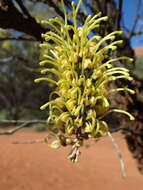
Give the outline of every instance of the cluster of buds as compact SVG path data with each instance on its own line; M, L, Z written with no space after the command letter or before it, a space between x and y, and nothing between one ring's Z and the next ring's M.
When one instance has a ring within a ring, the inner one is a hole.
M103 38L98 35L89 36L90 33L97 28L99 28L102 21L106 21L109 17L101 17L101 13L93 16L88 15L82 27L78 27L76 16L81 3L81 0L80 0L76 8L73 1L72 5L73 25L68 25L66 9L62 0L65 14L65 19L64 23L61 18L53 18L47 21L42 22L51 26L55 32L49 31L42 35L44 42L40 45L43 50L44 48L43 60L39 63L41 67L41 73L46 75L44 77L36 79L35 82L45 81L53 83L56 87L54 91L51 94L49 102L41 106L41 111L49 107L49 112L48 123L52 123L54 125L49 130L55 135L56 140L50 144L51 147L56 148L60 146L72 145L72 149L69 157L73 162L77 161L79 154L79 147L83 145L83 141L90 138L94 138L106 136L108 135L108 125L103 118L111 112L118 112L126 114L131 120L135 119L132 115L123 110L115 109L110 109L109 95L110 93L120 91L127 91L130 93L134 93L134 91L128 88L109 89L108 86L109 82L123 78L129 80L133 80L129 73L128 69L121 67L114 66L115 61L125 60L132 62L132 58L124 57L110 58L106 59L108 51L113 51L117 49L117 45L122 43L122 40L115 40L116 36L123 33L120 31L114 31ZM48 77L49 72L55 75L54 80Z

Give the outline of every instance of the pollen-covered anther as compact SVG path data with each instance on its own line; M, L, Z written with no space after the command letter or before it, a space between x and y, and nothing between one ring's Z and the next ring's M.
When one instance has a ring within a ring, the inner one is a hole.
M55 51L59 54L57 55L61 55L62 49L60 46L56 46L55 49Z
M92 79L88 78L86 81L86 85L87 87L91 87L92 85Z
M69 145L73 144L73 139L69 138L66 138L66 144Z
M94 66L94 65L91 60L92 59L85 59L84 64L84 69L89 68L93 68Z
M69 99L66 103L66 107L70 110L71 110L75 107L76 101L77 100Z
M69 64L68 63L68 60L66 59L62 59L60 62L60 64L65 65Z
M103 71L101 70L96 71L95 69L95 71L92 75L92 78L95 80L103 75Z
M71 83L73 87L78 87L78 80L77 80L74 78L73 78Z
M77 98L77 88L71 88L73 89L69 89L68 93L70 94L70 98L73 99Z
M74 130L74 126L67 126L66 129L66 134L70 136L72 135Z
M63 75L63 78L67 79L65 80L70 80L72 76L73 72L70 70L65 70L62 75Z
M72 111L72 115L77 116L78 116L81 109L81 106L77 106L79 107L74 107L74 109Z
M88 98L88 96L82 99L82 100L86 106L90 105L90 100Z
M78 59L78 57L77 53L73 53L73 55L71 57L71 62L73 63L77 63Z
M94 129L94 127L90 122L86 122L85 125L85 132L90 133L92 133Z
M92 96L89 100L89 102L92 107L95 106L97 100L96 100L95 96Z
M59 108L63 108L64 106L64 102L63 98L59 97L60 98L56 98L53 102L57 105L58 105Z
M83 85L84 87L85 83L85 78L81 77L80 79L79 77L78 84L79 86Z
M81 37L82 37L83 33L83 28L82 27L78 27L77 30L78 36Z
M65 112L64 112L59 116L59 120L64 121L62 122L66 122L70 117L69 113Z
M79 127L81 127L83 124L83 119L78 117L74 120L74 123Z
M91 108L88 112L87 116L87 120L93 118L95 119L96 117L96 111L92 109Z

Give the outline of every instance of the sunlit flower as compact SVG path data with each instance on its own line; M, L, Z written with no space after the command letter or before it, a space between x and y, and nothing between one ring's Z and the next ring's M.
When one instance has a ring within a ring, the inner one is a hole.
M76 8L73 1L72 4L72 11L73 25L68 25L66 9L62 0L65 16L65 21L59 18L53 18L47 21L42 22L51 26L53 30L42 35L44 42L39 46L45 50L43 54L43 60L39 63L42 68L40 72L46 76L35 80L35 82L45 81L50 82L56 85L55 91L51 93L50 101L42 106L41 109L49 108L49 113L48 122L51 122L55 125L49 129L55 134L56 140L49 146L56 148L60 146L72 145L72 150L68 157L74 162L77 161L79 154L79 149L85 139L94 138L105 136L108 134L108 125L104 120L105 116L112 112L118 112L126 114L131 120L135 119L132 115L123 110L115 109L110 109L109 94L118 91L127 91L134 94L133 90L126 88L108 89L108 83L123 78L129 80L133 80L129 73L128 69L121 67L115 67L114 62L122 60L126 60L132 62L132 58L125 57L109 58L105 62L105 57L109 50L113 51L117 49L117 45L121 44L123 40L115 40L116 36L122 34L122 31L115 31L107 35L103 38L97 34L89 38L90 33L97 28L99 28L102 21L107 21L108 17L101 17L101 12L94 16L88 15L82 27L79 27L77 23L77 13L82 0L80 0ZM48 78L48 73L51 73L55 75L54 79Z

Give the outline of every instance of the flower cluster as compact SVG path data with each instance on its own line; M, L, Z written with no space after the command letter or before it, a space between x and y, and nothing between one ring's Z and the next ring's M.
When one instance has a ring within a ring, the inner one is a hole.
M122 40L115 40L116 36L123 33L120 31L115 31L107 35L103 38L98 35L92 35L92 31L100 27L100 23L107 20L109 17L101 17L101 13L93 16L88 15L82 27L78 27L76 18L79 7L82 1L80 0L76 8L73 1L72 4L72 9L73 25L69 25L67 19L67 14L62 0L65 14L65 23L59 18L53 18L47 21L43 21L44 24L50 25L53 30L42 35L44 42L40 45L45 51L43 55L43 60L39 63L42 67L40 72L46 76L35 80L35 82L45 81L50 82L56 85L55 91L51 93L50 101L41 107L42 110L48 107L49 111L48 123L52 123L54 124L50 129L52 133L56 135L56 140L49 145L52 147L57 148L61 145L65 146L68 145L72 145L72 150L68 157L74 162L77 161L79 154L79 149L85 139L94 138L105 136L108 134L108 125L104 120L105 116L112 112L119 112L128 115L131 120L135 118L130 114L124 110L114 109L110 109L109 95L110 93L120 91L127 91L134 94L134 91L128 88L108 89L108 83L122 78L129 80L133 80L130 75L128 69L121 67L114 66L114 62L122 60L126 60L132 62L132 58L125 57L107 58L108 51L112 51L116 50L118 44L122 44ZM55 75L54 79L53 79L47 77L49 72Z

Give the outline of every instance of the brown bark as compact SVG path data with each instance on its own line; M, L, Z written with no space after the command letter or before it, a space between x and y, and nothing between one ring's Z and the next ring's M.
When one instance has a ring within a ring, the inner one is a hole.
M22 32L31 36L35 38L39 41L42 41L41 34L41 33L45 33L47 30L37 22L35 18L23 14L16 8L11 0L3 0L3 4L0 4L0 27L6 29L12 29L16 30L20 32Z

